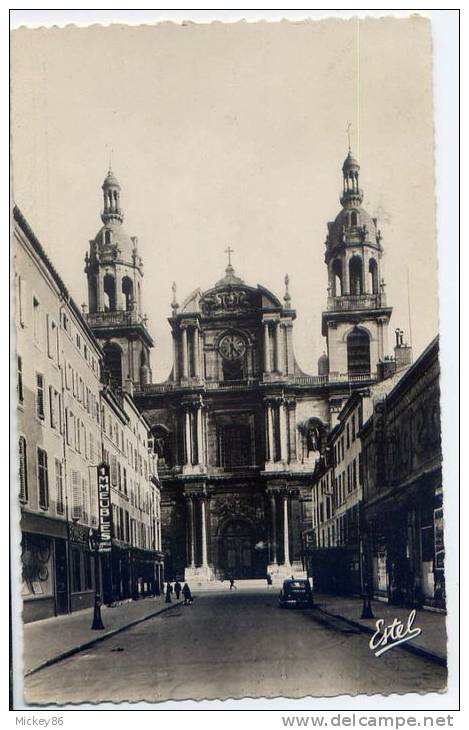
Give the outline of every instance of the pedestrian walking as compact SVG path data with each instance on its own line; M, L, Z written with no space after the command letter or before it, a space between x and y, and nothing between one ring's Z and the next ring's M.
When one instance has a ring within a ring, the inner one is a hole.
M170 582L168 580L166 588L166 597L165 602L168 603L172 603L171 595L173 591L173 588Z
M267 573L266 578L267 584L269 587L272 586L272 577L270 573Z
M234 589L238 589L237 588L235 585L235 581L233 577L231 577L229 578L230 586L230 590Z
M176 598L179 602L180 599L180 595L182 590L182 587L178 580L175 583L174 587L174 591L176 596Z
M184 605L191 605L192 601L192 596L190 588L187 582L186 581L182 589L182 593L184 597Z

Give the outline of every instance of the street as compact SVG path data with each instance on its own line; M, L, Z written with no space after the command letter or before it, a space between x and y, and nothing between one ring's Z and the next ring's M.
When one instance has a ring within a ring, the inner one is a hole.
M369 637L340 620L327 617L316 609L304 610L281 610L277 603L278 589L229 590L223 586L220 591L196 592L192 606L177 605L168 612L144 622L83 652L35 673L25 679L25 699L29 704L69 703L109 701L150 701L254 697L272 697L333 696L338 694L425 692L444 690L446 682L446 669L397 647L376 659L368 647Z

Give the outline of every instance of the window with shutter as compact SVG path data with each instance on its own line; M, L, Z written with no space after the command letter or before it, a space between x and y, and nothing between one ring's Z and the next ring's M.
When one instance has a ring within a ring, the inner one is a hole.
M44 379L42 374L36 373L36 413L38 417L42 420L44 419Z
M86 459L88 458L87 434L85 426L83 422L81 422L82 432L82 436L83 452Z
M75 420L75 448L80 454L81 452L81 426L80 421L77 417Z
M33 336L36 344L41 345L41 334L40 311L40 305L38 300L33 296Z
M47 346L47 351L49 358L53 358L53 338L52 323L51 318L48 313L46 316L46 324Z
M19 325L24 328L23 309L23 293L24 287L23 285L24 281L22 277L18 275L17 280L17 296L18 300L17 305L17 312Z
M56 458L55 461L56 487L56 508L58 514L64 514L64 501L63 478L63 466L61 461Z
M27 452L26 439L22 435L19 439L19 469L20 491L19 495L20 501L25 502L28 500L28 485L27 462Z
M82 481L82 503L83 507L82 518L84 523L88 523L89 509L89 504L88 506L89 498L89 487L86 479L83 476Z
M78 470L71 470L71 477L72 497L71 514L72 520L82 520L82 490L81 475Z
M56 408L56 398L58 394L51 385L49 388L49 400L50 420L50 424L51 428L56 429L57 425Z
M49 505L49 495L48 472L48 465L47 454L45 450L39 448L37 449L38 467L38 484L39 506L44 509L48 509Z
M117 485L117 459L115 455L111 455L110 462L110 468L111 482L112 486L116 487Z
M64 431L63 426L62 402L62 398L60 393L58 393L57 398L57 404L58 420L59 430L62 435Z
M22 360L21 356L17 356L17 385L18 399L21 404L24 400L23 377L23 367Z
M95 460L95 455L94 438L92 432L90 432L89 435L89 451L90 461L91 461L93 465Z

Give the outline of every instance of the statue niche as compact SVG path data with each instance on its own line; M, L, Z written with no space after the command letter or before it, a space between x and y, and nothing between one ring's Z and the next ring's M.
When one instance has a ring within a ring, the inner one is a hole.
M302 450L302 458L310 458L310 455L315 453L319 456L324 455L325 451L327 435L327 430L325 424L318 418L312 417L298 424L298 430L301 436Z

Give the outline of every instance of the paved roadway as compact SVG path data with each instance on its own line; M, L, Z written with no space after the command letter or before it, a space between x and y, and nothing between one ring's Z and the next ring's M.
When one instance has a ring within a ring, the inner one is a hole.
M103 642L90 649L32 675L25 681L25 698L30 704L73 703L84 701L151 701L212 698L332 696L339 694L443 691L446 683L446 672L444 668L396 647L377 659L368 647L369 637L339 620L327 618L316 610L283 610L277 607L277 590L264 588L253 591L209 592L198 594L191 606L178 605L169 611Z

